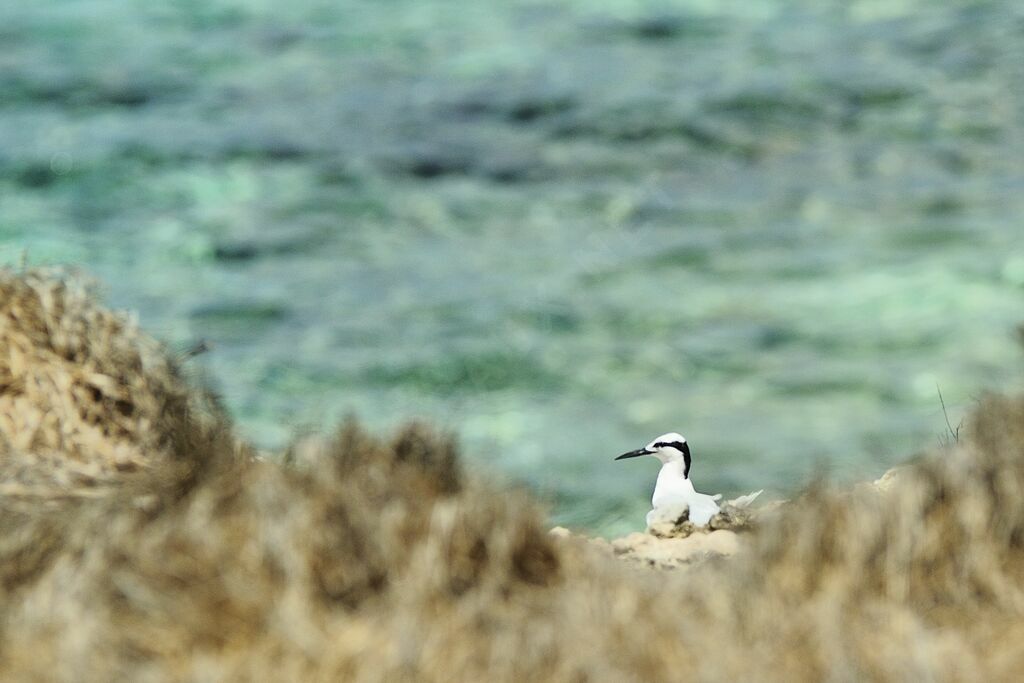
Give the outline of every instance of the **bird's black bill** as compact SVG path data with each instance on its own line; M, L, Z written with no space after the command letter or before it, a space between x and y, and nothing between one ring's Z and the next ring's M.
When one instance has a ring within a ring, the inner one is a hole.
M653 452L645 448L641 448L636 450L625 453L615 458L615 460L619 460L647 455Z

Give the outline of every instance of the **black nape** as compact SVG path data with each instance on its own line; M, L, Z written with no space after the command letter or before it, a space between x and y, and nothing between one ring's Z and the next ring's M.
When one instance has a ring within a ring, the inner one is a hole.
M654 448L673 447L680 451L683 455L684 459L684 478L688 478L691 462L691 456L688 444L689 443L676 441L674 442L658 442L654 444Z

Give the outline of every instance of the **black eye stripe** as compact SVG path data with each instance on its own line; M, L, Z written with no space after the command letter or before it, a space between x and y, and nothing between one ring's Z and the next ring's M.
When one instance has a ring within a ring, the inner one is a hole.
M654 448L673 447L679 450L683 454L684 460L684 478L688 478L691 462L691 454L688 446L686 442L677 442L658 442L653 445Z

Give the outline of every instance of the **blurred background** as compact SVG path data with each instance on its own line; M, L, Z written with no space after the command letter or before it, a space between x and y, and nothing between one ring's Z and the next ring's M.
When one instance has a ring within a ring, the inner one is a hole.
M77 265L100 277L111 305L138 311L141 324L181 352L202 338L215 347L190 363L220 391L247 438L270 450L352 413L381 429L418 416L459 433L471 466L496 478L525 482L551 503L552 521L610 535L642 527L657 463L611 459L665 431L681 431L691 441L698 489L733 494L764 487L783 497L822 471L837 479L873 477L918 450L935 446L947 430L936 387L941 387L953 426L980 392L1020 382L1015 336L1024 290L1024 8L1009 0L935 3L928 0L461 1L177 0L149 3L126 0L15 0L0 4L0 263Z

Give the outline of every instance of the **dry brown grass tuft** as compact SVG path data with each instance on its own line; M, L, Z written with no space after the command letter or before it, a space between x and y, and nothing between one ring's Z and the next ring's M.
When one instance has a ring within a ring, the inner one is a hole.
M60 552L34 577L16 576L11 582L30 583L6 612L0 668L9 677L105 680L263 678L309 681L327 673L354 672L374 659L365 653L398 645L372 624L405 601L416 600L426 610L442 610L452 601L473 600L489 606L559 581L557 553L528 502L517 498L492 497L478 488L454 494L454 472L440 455L452 446L418 426L407 429L390 444L380 444L349 425L313 468L285 468L269 463L243 463L208 476L184 497L151 500L115 495L56 519L57 527L35 525L37 533L60 537ZM338 654L358 645L348 661ZM42 650L54 657L21 656Z
M7 497L44 497L96 494L108 484L120 482L129 474L167 465L175 458L179 466L196 467L196 451L218 431L224 439L228 430L214 402L206 395L191 389L162 347L125 317L96 305L82 276L38 270L20 274L0 269L0 495ZM175 443L182 438L196 443Z
M709 608L705 616L719 630L724 623L734 630L730 645L714 649L749 651L749 658L727 657L737 675L753 675L758 665L777 679L817 680L826 677L860 680L874 678L906 680L1009 680L1024 662L1024 642L1007 637L1024 633L1024 401L991 397L980 406L961 445L908 465L885 494L865 489L852 494L816 489L757 536L748 556L723 575L709 580L701 604Z
M815 489L754 532L745 552L682 572L658 572L627 565L578 541L554 539L544 531L542 516L525 496L492 489L461 474L452 440L420 424L408 427L392 440L379 440L351 423L318 448L295 448L285 465L239 458L227 428L215 419L197 420L184 408L165 421L157 406L184 406L194 399L166 359L145 361L157 374L145 381L116 365L160 352L134 331L124 337L105 312L75 298L86 319L111 328L106 344L80 337L71 358L52 353L52 334L12 332L11 324L61 307L37 302L54 285L33 274L21 282L7 273L0 282L23 303L6 307L2 344L20 343L15 352L0 348L6 367L0 399L43 418L7 420L4 481L18 468L47 481L49 495L0 495L0 680L111 681L286 680L429 681L1014 680L1024 663L1024 400L991 398L982 404L958 445L906 467L885 492ZM124 456L139 469L99 496L67 495L58 476L63 460L116 473ZM128 422L117 404L120 382L141 393ZM96 372L104 377L99 397L86 388ZM109 417L120 427L106 430L97 421Z

